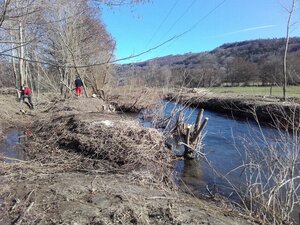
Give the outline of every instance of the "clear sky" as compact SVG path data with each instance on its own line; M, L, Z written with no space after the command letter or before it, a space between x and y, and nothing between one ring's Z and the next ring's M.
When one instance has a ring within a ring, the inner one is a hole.
M285 36L288 14L281 5L289 6L292 0L152 0L152 2L139 5L133 7L127 6L123 6L111 9L104 7L102 18L112 36L116 41L116 50L115 54L117 59L135 55L155 47L175 36L184 33L182 36L178 37L156 49L140 56L129 60L121 61L120 63L136 62L162 56L180 54L191 52L197 53L198 52L209 51L225 43L263 38L276 38ZM291 36L300 36L299 24L297 23L292 28ZM300 22L299 10L295 11L293 22Z

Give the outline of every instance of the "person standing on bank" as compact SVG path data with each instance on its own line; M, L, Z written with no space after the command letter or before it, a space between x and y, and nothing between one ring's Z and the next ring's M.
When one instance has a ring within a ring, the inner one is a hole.
M79 76L78 76L75 81L75 92L76 96L82 96L83 83Z
M20 97L21 102L25 102L26 97L28 100L28 105L30 109L33 109L34 107L32 101L32 93L30 89L27 85L23 85L21 88L21 99Z

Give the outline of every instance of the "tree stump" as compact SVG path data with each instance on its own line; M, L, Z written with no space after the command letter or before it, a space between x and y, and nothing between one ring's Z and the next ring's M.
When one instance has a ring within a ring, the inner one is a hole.
M191 125L183 122L180 120L183 118L182 115L179 116L176 124L178 133L180 137L181 136L184 142L182 143L184 146L184 152L183 157L186 159L191 159L195 158L196 155L196 151L197 147L201 144L201 133L203 129L204 129L208 122L208 118L207 117L203 120L202 121L204 109L201 109L198 114L194 126Z

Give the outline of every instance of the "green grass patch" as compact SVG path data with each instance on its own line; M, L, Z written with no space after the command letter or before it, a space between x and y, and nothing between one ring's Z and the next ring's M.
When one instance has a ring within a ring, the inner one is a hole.
M270 96L270 87L256 87L253 86L249 87L213 87L209 88L210 91L217 94L236 94L254 96ZM288 86L287 89L287 97L300 97L300 86ZM282 87L273 87L272 90L272 96L281 97L283 96L282 91Z

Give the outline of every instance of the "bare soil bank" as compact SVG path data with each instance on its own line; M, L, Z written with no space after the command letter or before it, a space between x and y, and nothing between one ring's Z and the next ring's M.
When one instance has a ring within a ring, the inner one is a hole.
M260 123L282 128L287 129L299 129L300 123L300 99L292 98L285 102L280 101L278 98L264 97L255 97L231 95L220 95L218 96L204 91L200 91L197 93L193 93L190 91L179 92L181 93L171 92L165 95L165 99L182 103L195 107L204 108L213 111L229 115L233 117L249 120L255 120Z
M38 102L36 111L24 115L19 113L19 106L12 95L1 95L1 122L11 127L20 124L23 128L32 130L33 134L25 144L24 148L29 160L8 164L0 161L0 224L125 224L241 224L253 224L244 216L221 202L216 203L195 198L191 195L180 192L173 183L173 155L164 145L163 139L160 133L154 129L142 128L133 120L124 114L103 110L105 103L99 99L75 99L62 100L58 98L50 101Z
M13 89L0 89L0 140L2 139L5 131L6 130L10 128L21 127L25 126L33 115L33 113L32 112L28 114L24 115L21 115L20 109L21 109L19 102L17 100L17 95L15 90Z

